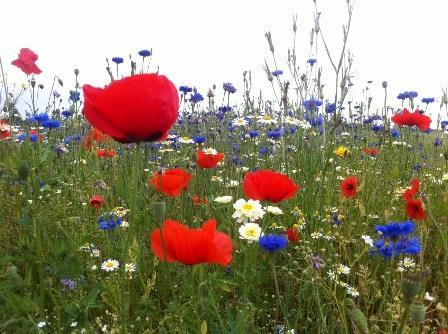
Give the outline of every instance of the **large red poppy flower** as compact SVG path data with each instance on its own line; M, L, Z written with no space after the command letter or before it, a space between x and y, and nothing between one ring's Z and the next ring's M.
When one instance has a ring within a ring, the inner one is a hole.
M288 176L280 173L269 170L261 170L253 172L247 173L244 178L243 185L243 191L248 198L256 200L266 200L275 203L292 198L300 188L300 187L293 182Z
M340 184L340 190L342 194L345 198L352 198L356 195L357 191L357 188L358 180L356 176L350 176L343 180Z
M128 77L113 82L103 89L84 84L83 89L85 99L83 113L92 126L122 143L146 141L155 141L165 139L168 132L178 117L179 99L177 90L173 83L164 76L156 74L141 74Z
M36 54L31 50L27 48L22 48L18 56L18 59L14 60L11 64L21 69L24 73L28 75L33 74L40 74L41 70L39 69L35 63L38 59L38 55Z
M209 154L202 151L198 151L200 152L197 152L197 164L202 168L208 169L216 167L219 162L224 158L224 154L223 153Z
M189 173L182 169L181 168L167 170L162 173L155 172L149 181L154 187L155 187L156 191L163 193L167 196L172 197L179 196L183 190L187 190L189 182L192 177Z
M194 265L202 263L217 264L224 266L228 265L232 259L232 241L230 237L224 233L216 231L216 220L207 220L200 229L191 229L181 223L171 220L166 220L163 225L162 229L157 229L151 233L151 250L159 259L170 262L179 262L188 265Z
M394 115L391 119L394 123L398 125L417 126L421 131L425 131L429 129L431 122L431 117L421 114L417 108L412 114L405 108L402 112Z
M423 207L423 203L421 199L411 199L407 201L406 202L406 214L408 218L416 220L422 220L426 219L426 213Z

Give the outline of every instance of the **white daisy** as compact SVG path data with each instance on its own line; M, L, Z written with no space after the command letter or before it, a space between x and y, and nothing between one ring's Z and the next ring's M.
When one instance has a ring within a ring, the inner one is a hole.
M283 213L283 212L280 208L272 206L268 206L266 209L266 212L270 213L274 215L282 215Z
M340 274L348 275L350 273L350 269L349 267L342 264L339 264L338 268L337 269L337 273Z
M239 228L240 239L249 240L249 242L256 241L258 241L260 237L262 234L262 230L260 226L256 223L246 223Z
M259 201L239 199L235 202L233 206L235 211L232 217L236 219L238 223L242 223L253 222L264 217L265 212L262 207Z
M41 328L45 326L46 324L46 322L44 321L40 321L37 325L38 328Z
M232 124L234 126L246 126L248 125L248 121L243 118L238 118L234 120L233 119Z
M365 243L371 247L373 247L373 241L371 237L367 235L363 235L362 234L361 239L363 239Z
M217 150L216 150L212 148L206 148L208 149L203 149L203 153L210 155L216 155L218 153Z
M101 268L102 269L109 272L109 271L113 271L119 268L119 262L116 260L108 259L102 263Z
M232 196L221 196L214 199L214 201L218 203L221 203L222 204L231 202L233 200Z
M126 263L125 266L125 272L131 273L136 271L136 265L133 263Z

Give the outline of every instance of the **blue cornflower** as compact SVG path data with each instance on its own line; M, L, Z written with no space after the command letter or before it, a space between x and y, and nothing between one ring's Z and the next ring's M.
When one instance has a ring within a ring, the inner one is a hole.
M249 134L250 138L255 138L259 136L259 132L255 130L250 130L248 134Z
M69 110L63 110L61 114L65 117L68 118L72 116L74 114Z
M413 237L415 238L404 238L400 240L395 243L395 251L399 254L413 255L418 254L420 253L421 249L420 241L418 237Z
M260 155L264 155L272 153L271 152L266 146L262 146L261 148L260 146L259 153Z
M113 57L112 59L112 63L113 62L118 65L119 64L120 64L124 62L124 59L120 57Z
M434 146L438 147L436 146L441 146L443 143L443 139L440 137L438 137L435 139Z
M80 100L80 92L71 90L70 93L69 101L70 100L74 102L76 102Z
M279 139L281 136L283 131L281 130L272 130L267 132L267 137L268 137L275 140Z
M28 136L31 142L36 142L38 138L38 135L34 134L23 133L21 134L17 137L20 141L24 141L27 137Z
M138 53L141 57L146 58L144 57L148 57L152 55L152 50L148 50L144 49L145 50L140 50Z
M336 110L336 106L335 103L328 103L325 108L325 111L328 113L332 113Z
M194 142L197 144L203 144L205 142L206 138L203 136L197 136L193 137Z
M98 221L99 225L99 228L102 230L110 230L115 228L121 225L122 223L122 219L119 217L118 217L114 220L113 214L110 214L109 219L110 220L105 220L103 215L101 215Z
M79 143L81 140L81 135L71 135L64 138L64 143L67 144L67 145L73 143L71 142L75 142Z
M232 107L228 106L222 106L218 108L218 111L222 113L226 113L227 112L232 111Z
M310 124L310 125L314 127L318 127L322 126L323 122L323 119L321 115L319 115L316 117L310 117L307 115L306 114L305 118Z
M383 130L384 128L384 126L380 124L374 124L371 128L372 131L376 133Z
M74 290L77 286L77 282L74 280L67 278L62 278L60 281L60 282L64 289L69 290Z
M394 138L398 138L400 137L400 133L398 129L394 128L392 128L391 131L391 136Z
M223 87L224 91L229 92L227 93L232 94L236 92L238 90L232 85L234 84L228 83L223 83Z
M40 113L42 114L38 114L34 116L34 120L40 123L42 123L49 120L49 115L45 113Z
M274 77L277 77L283 74L283 71L281 70L276 70L271 72Z
M55 99L56 98L57 99L61 97L59 96L61 96L59 92L55 90L53 90L53 93L52 93Z
M316 109L323 104L322 100L312 98L308 100L306 100L302 103L307 111L313 110L317 110Z
M385 238L396 239L400 237L401 236L406 236L414 232L415 227L413 222L411 220L407 220L403 222L391 222L385 225L379 225L375 226L375 230L380 233Z
M194 104L204 100L203 96L199 93L197 92L195 93L190 96L190 102L194 103Z
M298 130L299 129L295 126L291 126L289 129L289 133L291 134L295 134Z
M179 91L183 92L184 94L192 92L192 88L188 86L180 86L179 89Z
M266 234L259 238L259 244L261 248L269 252L273 253L280 250L285 249L288 243L288 241L287 236L283 235L270 234Z
M46 121L41 123L41 125L45 128L51 129L56 128L58 128L60 126L60 122L57 120L48 120Z
M317 59L311 58L307 60L307 63L311 65L312 67L317 61Z
M422 98L421 102L422 100L422 102L427 104L435 102L435 98Z
M419 171L422 167L422 165L417 163L413 165L413 170L415 171Z
M30 123L37 122L37 121L34 116L30 116L28 117L27 117L25 121Z

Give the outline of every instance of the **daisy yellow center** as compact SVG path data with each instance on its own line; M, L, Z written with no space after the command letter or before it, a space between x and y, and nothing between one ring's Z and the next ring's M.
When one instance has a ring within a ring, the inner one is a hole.
M253 205L247 203L247 205L246 203L243 207L243 209L249 211L253 209Z
M182 140L187 141L190 139L187 137L182 137Z
M246 236L251 237L256 237L257 233L258 232L254 229L248 229L246 232Z
M114 267L114 263L112 262L108 262L106 265L106 267L110 268Z
M271 120L272 118L268 115L267 115L263 117L265 121L266 120Z

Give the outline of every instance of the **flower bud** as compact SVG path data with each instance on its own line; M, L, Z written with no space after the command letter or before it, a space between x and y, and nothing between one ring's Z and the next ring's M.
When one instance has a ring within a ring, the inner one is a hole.
M425 317L425 312L426 310L424 305L420 303L416 304L412 304L410 308L410 318L418 324L423 322Z

